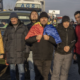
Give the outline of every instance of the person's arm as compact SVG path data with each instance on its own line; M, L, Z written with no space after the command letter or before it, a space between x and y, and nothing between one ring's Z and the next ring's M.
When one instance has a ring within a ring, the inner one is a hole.
M37 42L36 36L32 37L31 37L25 41L27 42L25 43L33 44L31 43Z
M36 36L32 37L28 38L30 39L25 40L27 44L31 44L35 42L37 42L36 37ZM26 25L25 34L25 38L28 33L28 29Z
M73 59L76 60L77 60L77 55L76 50L76 46L75 45L74 50L73 54L74 52ZM76 43L77 41L77 37L76 32L77 34L76 29L75 27L75 33Z
M50 42L55 45L56 45L55 39L53 37L49 36L49 42Z
M24 26L24 32L25 38L28 33L28 30L27 26Z
M73 36L72 34L73 38L70 45L69 44L70 48L73 48L75 45L76 41L76 37L75 30ZM74 29L73 28L73 30L74 30Z
M4 50L6 53L6 47L8 39L8 32L7 27L4 33L3 38Z
M75 33L76 43L78 39L77 38L76 32L77 34L76 27L75 29ZM76 45L74 48L74 54L78 54L76 52Z

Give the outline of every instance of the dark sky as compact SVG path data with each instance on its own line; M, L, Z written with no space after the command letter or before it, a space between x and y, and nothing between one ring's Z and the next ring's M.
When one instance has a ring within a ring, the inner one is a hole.
M74 18L74 12L78 10L80 10L80 0L45 0L46 4L45 6L47 13L49 9L50 10L60 10L61 14L60 12L60 15L57 16L60 16L67 15L71 17L72 18ZM3 0L4 4L4 9L13 8L14 7L17 0Z

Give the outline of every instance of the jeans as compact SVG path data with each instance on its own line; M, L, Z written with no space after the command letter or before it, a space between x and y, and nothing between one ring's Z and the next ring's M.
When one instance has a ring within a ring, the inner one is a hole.
M29 56L28 60L30 73L30 80L35 80L35 73L34 69L33 58L32 52L31 50Z
M17 64L18 66L19 76L19 80L25 80L25 75L24 68L24 64ZM10 64L10 72L11 80L16 80L16 65L14 64Z

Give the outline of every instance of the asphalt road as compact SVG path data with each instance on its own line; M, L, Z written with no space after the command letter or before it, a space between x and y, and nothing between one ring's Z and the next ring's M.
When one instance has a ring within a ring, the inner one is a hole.
M73 64L73 61L72 63L69 71L68 80L80 80L80 75L78 73L78 68L77 64ZM9 69L10 68L8 68L6 73L0 78L0 80L10 80ZM26 80L31 80L29 78L29 74L28 76L29 73L29 72L25 74L28 75L26 78ZM0 71L1 69L2 68L4 68L4 66L2 67L0 65Z

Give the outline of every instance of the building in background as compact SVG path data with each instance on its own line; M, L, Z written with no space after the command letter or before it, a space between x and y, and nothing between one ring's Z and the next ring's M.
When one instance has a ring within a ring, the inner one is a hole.
M0 0L0 11L3 11L3 0Z

